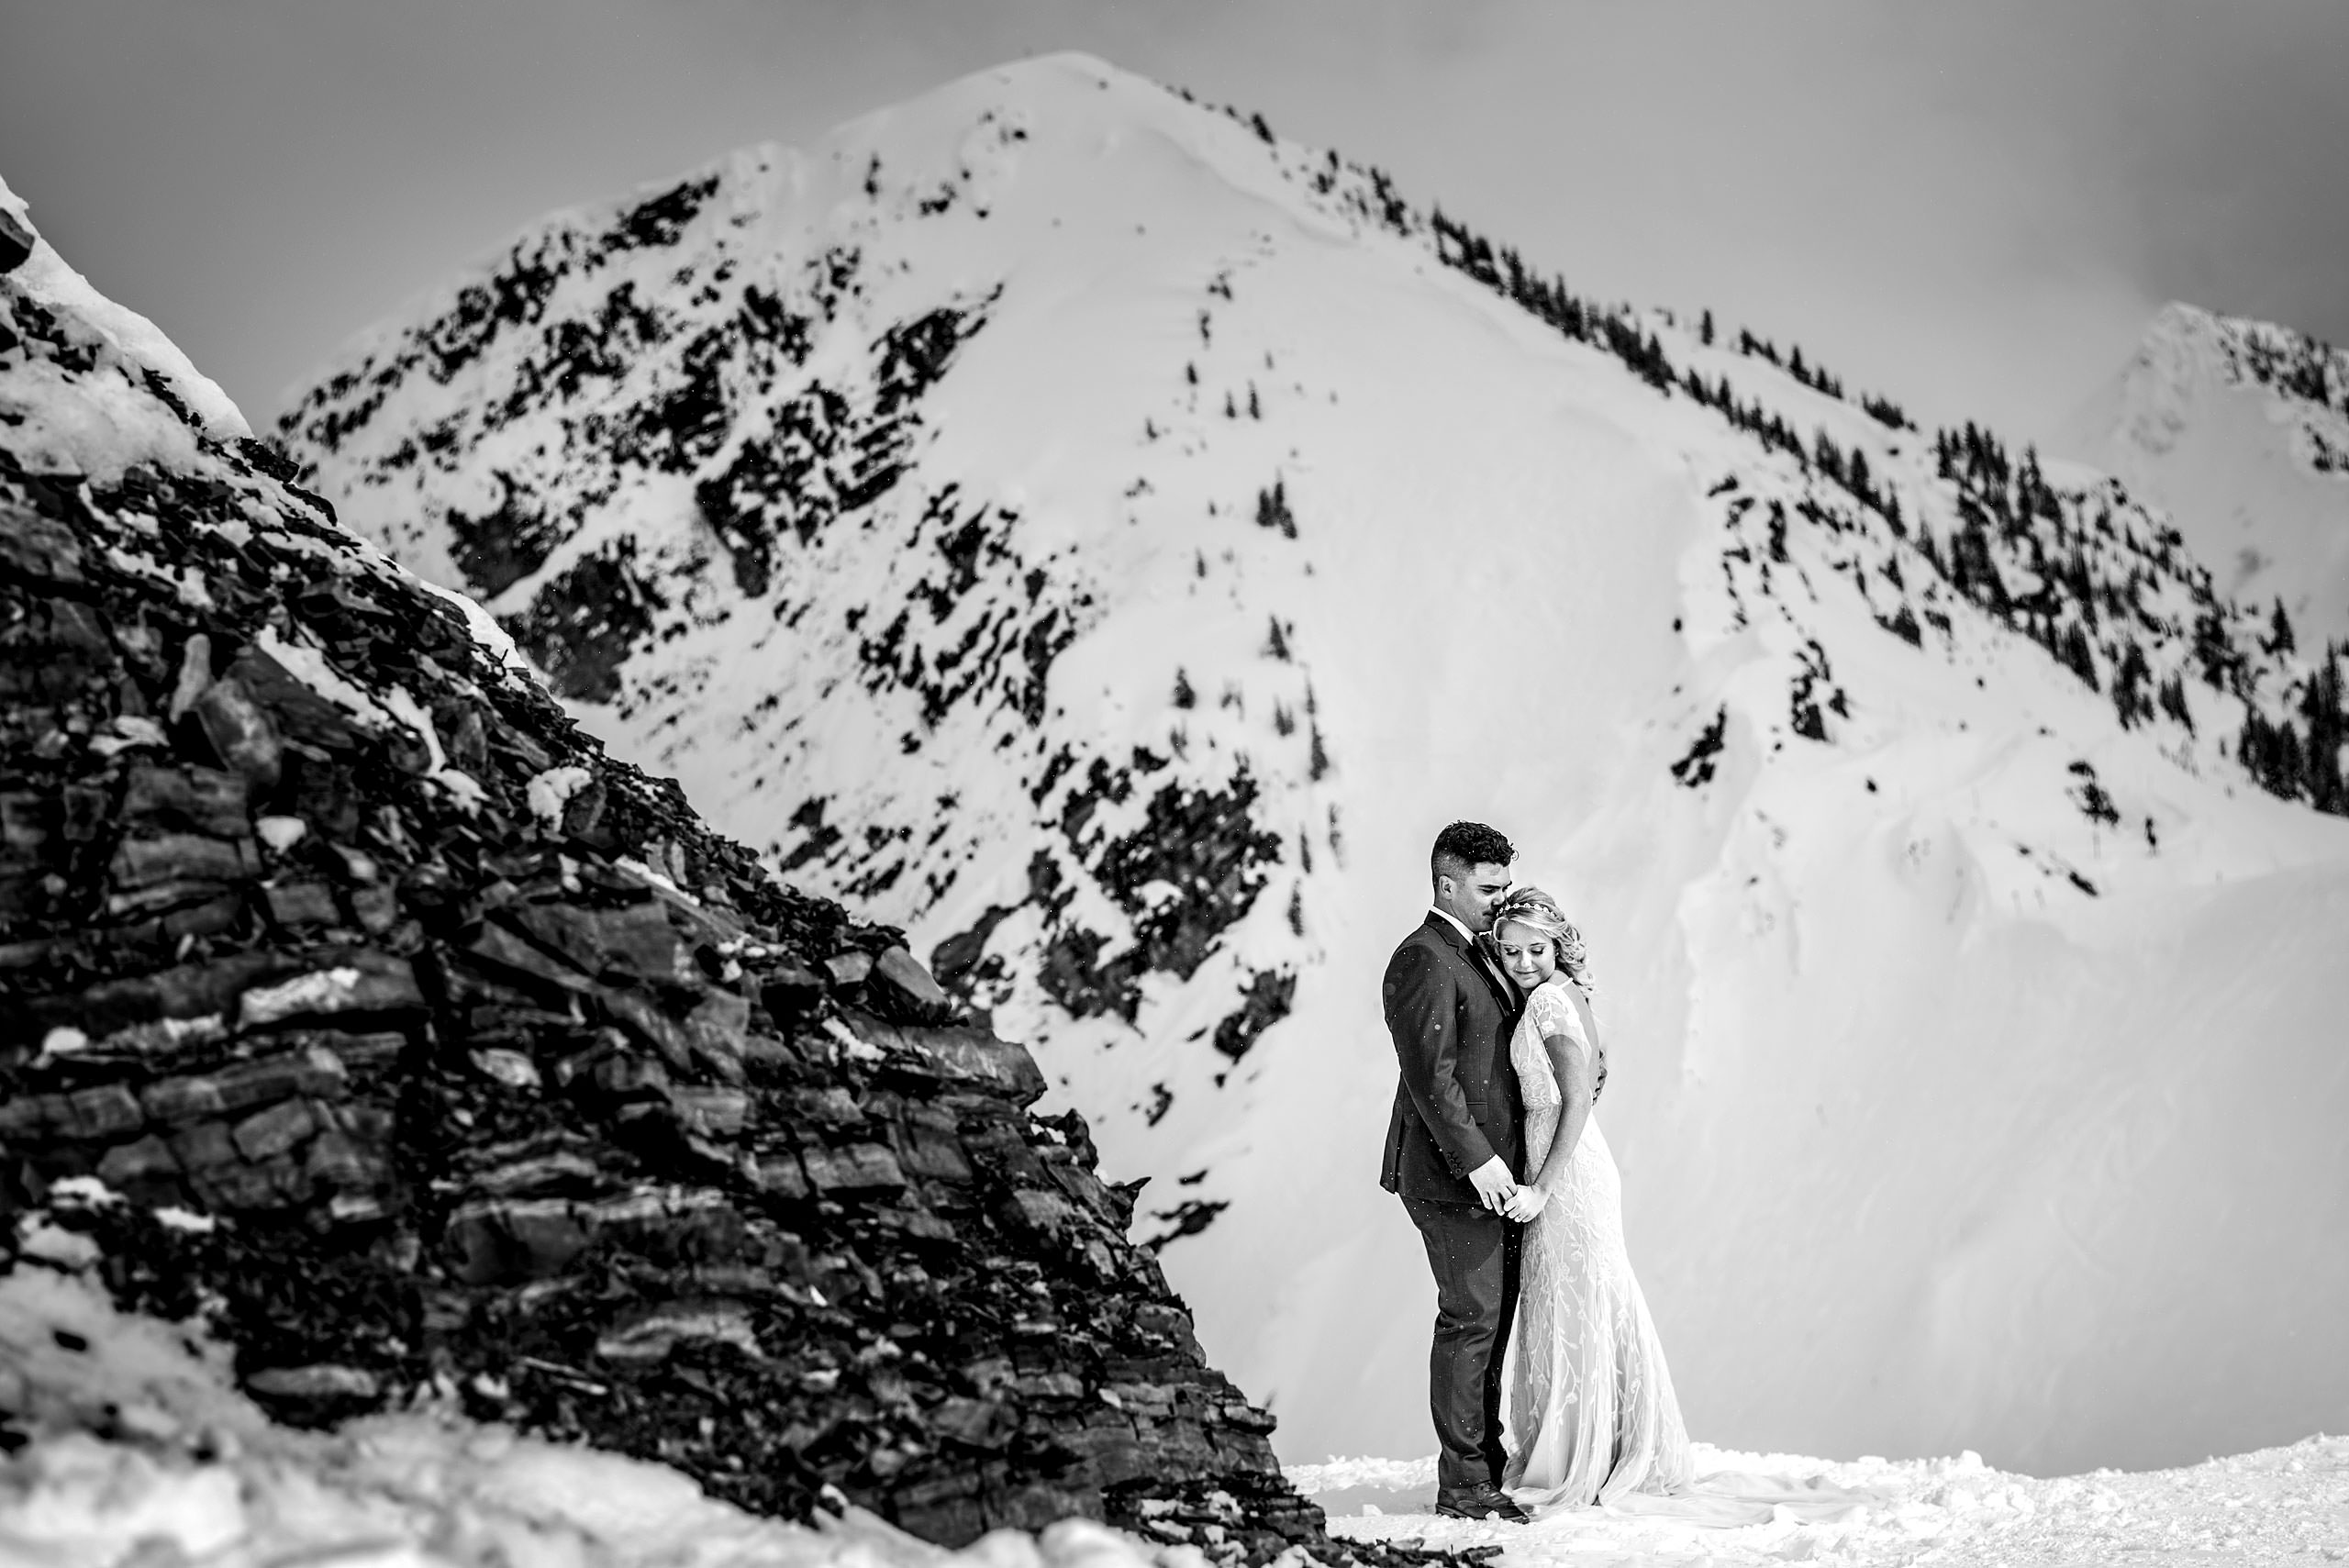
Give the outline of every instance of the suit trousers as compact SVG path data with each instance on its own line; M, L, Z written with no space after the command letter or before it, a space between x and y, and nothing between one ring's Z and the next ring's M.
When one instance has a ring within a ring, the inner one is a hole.
M1437 1288L1438 1304L1430 1363L1430 1411L1439 1442L1438 1484L1441 1494L1486 1482L1499 1485L1506 1456L1501 1442L1504 1354L1519 1296L1521 1228L1478 1205L1406 1197L1403 1206L1421 1234Z

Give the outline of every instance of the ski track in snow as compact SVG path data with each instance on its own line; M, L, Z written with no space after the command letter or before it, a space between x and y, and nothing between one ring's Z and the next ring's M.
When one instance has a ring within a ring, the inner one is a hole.
M1106 1178L1151 1178L1137 1210L1219 1365L1281 1417L1284 1454L1418 1446L1430 1288L1411 1229L1373 1179L1393 1080L1375 976L1424 901L1424 845L1455 815L1500 824L1591 935L1614 1073L1602 1114L1624 1170L1629 1240L1694 1428L1723 1441L1846 1452L1983 1452L2035 1470L2155 1463L2289 1439L2349 1413L2349 1195L2341 1181L2349 825L2265 795L2227 755L2245 707L2195 673L2196 558L2100 475L2065 468L1977 571L2028 603L2075 550L2107 589L2096 635L2145 639L2183 716L2115 717L2116 658L2084 646L2094 686L1934 574L1917 527L1951 544L1982 496L1939 473L1933 443L1660 311L1632 317L1675 364L1860 454L1907 529L1677 390L1670 397L1439 261L1431 233L1383 226L1379 181L1077 56L983 73L845 128L812 153L751 148L671 188L553 218L343 358L284 427L348 523L423 574L479 594L618 753L678 776L700 810L800 882L905 927L1039 1062L1096 1129ZM2297 665L2254 654L2271 709ZM2226 633L2248 648L2257 614L2221 606Z

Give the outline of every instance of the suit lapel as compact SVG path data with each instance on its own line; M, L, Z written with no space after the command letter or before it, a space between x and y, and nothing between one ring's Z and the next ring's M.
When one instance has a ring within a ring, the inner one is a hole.
M1436 913L1430 911L1425 923L1456 951L1484 980L1506 1012L1515 1012L1518 999L1513 989L1503 976L1499 975L1473 939L1464 940L1456 929Z

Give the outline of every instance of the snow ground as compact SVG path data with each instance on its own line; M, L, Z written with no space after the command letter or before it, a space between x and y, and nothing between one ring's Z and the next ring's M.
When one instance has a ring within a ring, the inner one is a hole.
M1435 1462L1348 1459L1288 1468L1291 1481L1331 1513L1331 1532L1342 1538L1413 1541L1433 1548L1499 1545L1503 1568L1581 1568L1601 1564L1746 1564L1813 1560L1845 1564L2294 1563L2349 1561L2349 1438L2317 1435L2299 1443L2178 1469L2040 1479L1987 1468L1977 1455L1897 1462L1871 1457L1844 1463L1697 1445L1700 1496L1785 1499L1759 1504L1759 1521L1713 1527L1674 1517L1592 1508L1563 1513L1522 1527L1442 1518L1430 1512Z
M29 1262L0 1283L0 1405L32 1440L0 1461L0 1562L10 1568L1203 1568L1195 1548L1164 1548L1078 1519L1034 1535L1001 1530L956 1553L929 1545L855 1509L811 1529L757 1518L706 1497L689 1478L658 1464L533 1440L436 1410L370 1418L329 1435L275 1427L229 1385L226 1351L187 1328L117 1313L81 1274L74 1237L36 1229L27 1237ZM1451 1549L1498 1546L1502 1568L1596 1568L1596 1564L1744 1564L1813 1560L1842 1564L2320 1562L2349 1560L2349 1439L2317 1436L2297 1444L2176 1470L2042 1480L1987 1469L1978 1458L1840 1462L1698 1446L1699 1511L1731 1521L1582 1509L1518 1527L1439 1518L1431 1513L1434 1462L1353 1458L1288 1468L1290 1480L1330 1512L1333 1535Z

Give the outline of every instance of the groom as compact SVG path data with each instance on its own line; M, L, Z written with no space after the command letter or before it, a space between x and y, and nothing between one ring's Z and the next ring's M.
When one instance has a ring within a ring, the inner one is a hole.
M1502 1360L1518 1292L1520 1230L1502 1213L1516 1192L1521 1164L1523 1108L1508 1047L1520 1008L1513 989L1474 940L1491 927L1490 908L1508 887L1515 849L1500 832L1480 823L1454 822L1438 835L1431 852L1432 908L1391 957L1383 980L1384 1013L1401 1070L1382 1161L1381 1185L1398 1195L1421 1235L1437 1286L1438 1308L1431 1362L1431 1407L1439 1443L1437 1513L1457 1517L1522 1521L1525 1516L1500 1488Z

